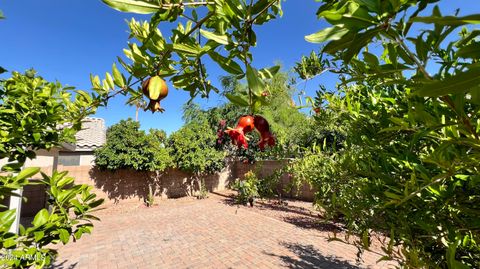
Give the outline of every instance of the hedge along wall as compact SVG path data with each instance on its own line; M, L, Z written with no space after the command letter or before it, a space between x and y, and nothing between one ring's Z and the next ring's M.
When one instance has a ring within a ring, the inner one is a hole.
M147 196L149 192L149 186L151 186L156 198L175 198L194 195L198 192L198 185L193 175L176 169L169 169L162 173L150 172L140 172L132 170L102 171L93 166L59 166L58 171L68 171L70 176L74 177L77 184L87 184L94 187L94 191L98 196L106 199L106 206L113 204L130 201L143 201ZM207 188L210 192L222 191L228 189L231 184L238 178L242 178L245 173L251 170L258 171L261 179L261 177L270 175L275 171L286 165L286 161L263 161L253 165L240 162L233 162L229 164L221 171L210 175L204 176L205 183ZM314 192L308 185L301 186L300 190L294 189L288 192L284 191L290 182L289 176L283 175L276 190L284 197L292 197L313 202Z

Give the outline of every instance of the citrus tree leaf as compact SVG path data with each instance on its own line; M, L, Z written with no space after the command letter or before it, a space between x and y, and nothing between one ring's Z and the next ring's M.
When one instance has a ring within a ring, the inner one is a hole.
M67 244L69 240L70 235L68 231L64 229L59 229L59 234L60 240L61 240L63 244Z
M17 180L22 180L30 177L36 174L40 171L40 168L36 167L29 167L24 169L20 172L19 173L16 177Z
M15 210L13 209L9 210L8 210L1 212L0 213L0 232L3 231L8 231L11 225L15 219Z
M45 208L41 210L35 215L33 222L32 220L32 224L35 226L33 227L38 227L44 224L48 221L49 215L48 211Z

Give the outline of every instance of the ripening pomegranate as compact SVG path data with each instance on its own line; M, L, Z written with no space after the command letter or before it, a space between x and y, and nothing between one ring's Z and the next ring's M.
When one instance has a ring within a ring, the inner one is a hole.
M142 83L142 91L145 96L150 99L150 101L146 109L151 109L152 113L156 111L163 112L165 111L160 105L160 101L165 98L168 94L168 88L165 81L161 77L157 76L154 76L149 78Z

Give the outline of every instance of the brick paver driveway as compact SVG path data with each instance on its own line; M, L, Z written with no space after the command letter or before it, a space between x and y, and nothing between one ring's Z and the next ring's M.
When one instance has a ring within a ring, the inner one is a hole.
M59 248L59 255L54 268L230 268L349 268L392 268L384 263L374 263L381 257L373 253L365 253L363 264L355 264L356 248L336 241L327 242L326 233L312 229L304 229L292 224L269 217L244 207L231 206L214 197L203 200L189 200L160 202L158 206L151 208L138 208L106 210L96 213L102 220L96 223L92 235L86 235L76 242Z

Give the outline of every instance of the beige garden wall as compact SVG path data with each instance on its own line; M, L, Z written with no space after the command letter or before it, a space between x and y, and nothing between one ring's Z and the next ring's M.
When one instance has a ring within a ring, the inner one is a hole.
M163 173L147 172L139 172L131 170L103 171L91 166L59 166L58 171L68 171L70 176L75 178L76 183L83 184L87 184L93 186L93 190L98 196L106 199L106 204L114 204L124 202L143 202L147 196L149 191L149 186L151 186L156 198L160 199L175 198L194 195L198 192L198 186L195 177L191 174L180 171L176 169L169 169ZM220 172L210 175L205 176L204 178L207 189L211 192L222 191L228 189L231 184L238 178L242 178L244 174L250 170L258 170L261 176L269 176L276 170L281 168L287 163L284 161L265 161L254 164L245 164L241 162L233 162L229 164ZM294 189L288 192L284 191L285 187L291 182L288 176L284 174L277 189L278 193L285 197L293 197L304 200L311 201L313 200L314 191L307 185L301 187L300 190Z
M58 171L68 171L70 176L75 178L76 184L86 184L91 186L94 193L106 200L104 207L109 207L115 204L133 202L142 204L148 195L150 185L154 193L156 200L196 195L198 188L196 178L191 174L174 169L169 169L163 173L145 172L139 172L131 170L102 171L90 165L82 166L58 166ZM227 190L237 178L243 178L244 174L251 170L256 171L262 178L270 175L287 164L287 161L264 161L253 164L245 164L241 162L231 162L220 172L205 176L204 180L208 191L213 192ZM22 216L32 217L41 209L45 207L47 197L43 185L32 185L24 188L24 195L27 199L23 201L22 210ZM306 183L298 189L287 187L292 183L288 175L283 175L277 187L277 193L283 197L295 198L313 202L314 192ZM41 170L51 176L53 167L44 165ZM9 201L5 200L0 203L7 205ZM35 178L41 178L39 173Z

